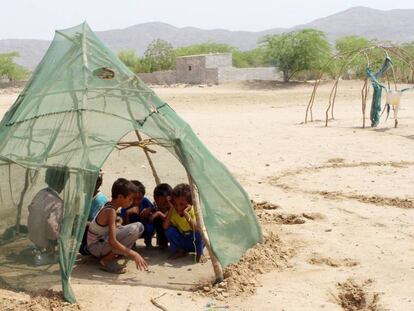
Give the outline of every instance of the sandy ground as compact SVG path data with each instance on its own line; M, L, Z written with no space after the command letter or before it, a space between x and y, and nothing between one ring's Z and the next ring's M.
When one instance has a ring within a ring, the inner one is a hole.
M305 108L312 89L312 85L298 84L288 86L256 83L248 83L209 87L154 88L158 95L172 106L192 127L209 149L226 165L256 202L268 201L279 207L265 212L258 211L265 233L276 233L285 246L295 252L286 265L258 275L257 293L234 296L220 300L190 292L191 285L210 279L214 274L209 263L193 264L190 256L177 262L168 262L165 254L157 250L143 252L151 266L149 273L136 272L130 262L128 274L118 277L99 271L93 260L87 259L76 265L72 278L73 287L82 310L160 310L150 303L150 298L166 292L158 301L171 310L232 310L414 310L414 211L413 206L414 192L414 93L405 93L399 115L399 128L393 129L393 119L381 123L377 129L361 129L360 96L361 83L357 81L345 81L340 84L335 114L336 118L327 129L322 121L330 89L328 84L322 85L315 104L314 115L316 122L303 125ZM106 164L104 190L108 191L110 183L119 175L131 178L138 176L151 187L151 175L146 162L134 149L123 152L114 152ZM353 302L360 308L346 309L347 290L372 302ZM0 115L4 112L17 95L13 94L0 94ZM0 290L0 299L30 299L20 294ZM182 174L170 178L178 181L184 178ZM167 165L157 162L161 169ZM300 219L291 222L285 219Z

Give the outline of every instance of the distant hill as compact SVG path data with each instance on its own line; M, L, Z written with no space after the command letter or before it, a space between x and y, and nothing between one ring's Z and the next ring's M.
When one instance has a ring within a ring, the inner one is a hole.
M414 41L414 10L409 9L384 11L361 7L355 7L345 11L290 28L276 28L258 32L238 31L231 31L223 29L206 30L193 27L178 28L168 24L157 22L140 24L123 29L97 32L98 36L114 51L129 49L135 49L139 55L142 55L150 42L155 39L160 38L169 42L175 47L179 47L199 43L210 42L226 43L244 50L252 49L257 46L258 41L264 34L274 34L306 28L313 28L325 31L331 41L346 35L356 35L383 41L391 41L397 43ZM38 40L9 39L0 41L0 52L17 51L22 55L18 62L31 69L37 65L44 54L50 42L45 40Z
M0 53L5 53L14 51L18 51L20 55L20 58L16 59L18 63L30 69L34 69L40 61L47 49L51 42L46 40L24 39L6 39L4 40L0 40Z
M175 47L180 47L195 44L209 42L226 43L244 50L248 50L255 47L258 39L261 35L255 32L241 31L232 31L221 29L207 30L191 27L178 28L165 23L155 22L150 23L146 23L133 26L119 30L113 30L97 32L97 35L113 50L118 51L128 49L135 49L139 55L143 55L148 45L155 39L159 38L168 41Z
M348 35L354 35L363 36L372 39L377 39L381 41L391 41L397 43L414 41L414 9L398 9L386 11L377 10L364 7L355 7L345 11L323 18L315 20L307 24L298 26L293 28L312 28L321 30L327 33L329 38L333 40L340 37Z

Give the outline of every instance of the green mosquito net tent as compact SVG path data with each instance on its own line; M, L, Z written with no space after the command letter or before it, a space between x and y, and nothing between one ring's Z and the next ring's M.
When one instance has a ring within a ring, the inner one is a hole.
M87 24L83 23L79 26L56 32L53 42L22 93L3 118L0 124L0 280L12 287L20 289L49 287L54 278L61 279L64 297L69 301L75 301L70 284L70 278L83 234L98 173L108 157L123 137L137 130L169 151L179 162L193 181L198 191L202 214L213 252L223 267L239 260L246 250L262 240L262 233L247 194L229 172L204 146L190 128L177 114L137 77L100 41ZM51 241L55 233L58 264L44 266L33 264L33 243L43 248L42 241ZM42 222L35 218L33 209L42 207L41 201L52 211L55 228L57 232L46 232ZM63 206L61 214L53 210L57 204ZM58 202L51 203L50 196L58 197Z

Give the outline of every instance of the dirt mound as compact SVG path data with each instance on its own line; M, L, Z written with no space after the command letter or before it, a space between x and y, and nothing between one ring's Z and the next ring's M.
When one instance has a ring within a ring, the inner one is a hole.
M297 224L303 224L306 222L301 215L291 214L277 214L273 215L273 223L282 224L292 225Z
M63 300L61 292L57 292L52 290L45 290L29 294L21 293L14 292L9 290L0 289L0 310L9 311L77 311L82 310L78 304L71 304Z
M279 205L267 202L268 201L256 202L252 201L253 206L259 219L261 223L266 224L272 223L281 224L302 224L306 222L302 216L307 217L303 215L288 214L282 213L274 213L274 210L281 208ZM310 217L312 216L307 216Z
M196 287L196 291L202 295L214 297L220 299L242 295L250 295L255 293L256 289L259 285L258 276L276 269L283 269L288 266L287 262L289 258L293 256L294 250L286 246L279 238L277 234L271 233L265 237L263 244L258 244L253 248L248 250L237 264L233 264L225 268L224 273L224 281L214 286L209 283L200 285Z
M319 254L314 253L308 261L308 263L315 265L326 265L332 267L350 267L357 266L359 263L356 261L349 258L340 259L336 259L328 257L324 257Z
M364 282L359 284L355 281L349 278L347 281L337 284L337 288L338 292L336 296L334 296L336 301L344 310L349 311L379 311L383 310L379 304L379 293L368 293L367 288L372 284L372 280L368 280Z
M406 199L402 199L397 197L393 198L382 197L378 196L370 196L356 195L352 195L347 197L354 199L364 203L369 203L377 205L386 205L401 208L405 208L407 209L414 208L414 200Z
M316 191L314 191L313 194L317 194L322 196L328 199L339 199L344 198L356 200L363 203L367 203L382 206L387 205L385 206L390 206L400 208L409 209L414 208L414 200L408 199L403 199L396 197L392 198L388 197L376 196L368 196L356 194L348 194L340 192Z
M267 202L268 201L256 202L252 201L253 206L255 210L272 210L279 209L280 207L279 205Z
M337 164L344 163L345 159L341 158L330 158L332 159L328 159L327 163L333 164Z
M302 215L291 214L285 213L274 213L265 211L261 211L261 212L256 211L258 217L260 222L263 224L280 224L289 225L300 224L304 224L306 221Z
M307 219L310 220L324 220L326 218L323 214L319 213L302 213L302 216Z

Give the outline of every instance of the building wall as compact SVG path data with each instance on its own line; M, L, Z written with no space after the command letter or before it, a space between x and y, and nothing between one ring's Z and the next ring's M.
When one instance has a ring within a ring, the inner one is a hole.
M176 59L177 83L199 84L218 84L218 68L225 67L232 67L232 57L231 53L221 53L219 54L211 54L191 56L180 57Z
M221 53L219 54L210 54L205 56L205 68L217 68L228 67L232 67L232 54L230 53Z
M139 73L138 76L143 82L147 84L164 85L169 85L178 83L177 80L177 74L175 70L170 70L168 71L158 71L150 73Z
M205 83L206 77L205 62L206 60L204 56L188 56L184 57L176 58L176 65L177 79L178 83L201 84Z
M217 84L219 83L218 72L219 71L218 68L213 68L209 69L206 69L205 71L205 75L204 84Z
M231 67L229 68L218 68L218 83L221 83L234 81L257 80L280 80L282 75L277 71L275 67L269 67L247 68L237 68Z

